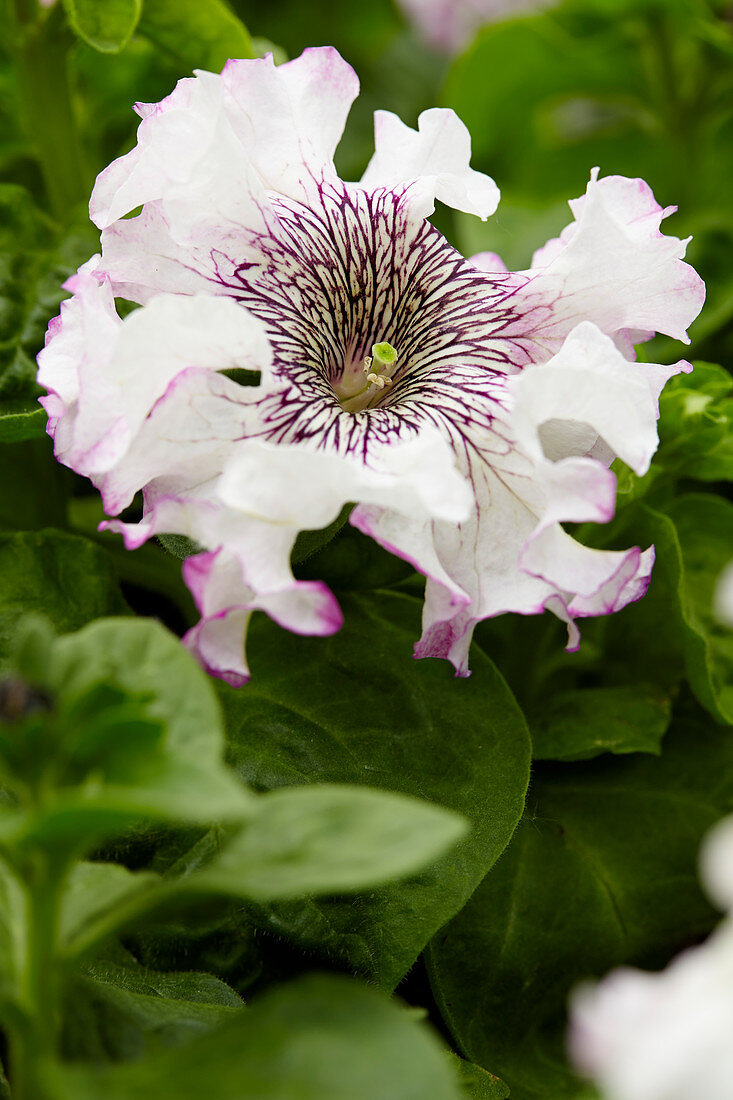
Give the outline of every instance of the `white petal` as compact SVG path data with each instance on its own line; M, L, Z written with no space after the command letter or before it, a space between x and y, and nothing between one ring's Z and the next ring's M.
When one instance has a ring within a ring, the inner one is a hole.
M224 100L231 124L266 189L300 200L323 175L334 176L333 155L341 137L349 110L359 91L359 80L352 69L332 47L307 48L300 57L276 67L270 55L261 60L228 62L222 74Z
M90 347L96 348L100 361L108 358L116 341L120 324L110 283L98 270L100 256L94 256L66 281L64 288L73 292L73 296L61 303L60 314L50 322L45 341L45 347L38 356L38 382L55 397L55 421L66 414L71 420L79 393L79 379L80 365L88 357ZM62 429L68 432L69 424ZM55 423L49 427L55 431ZM47 399L43 400L48 410Z
M574 328L555 357L545 364L530 366L507 383L516 403L514 426L519 442L535 454L541 449L548 458L556 459L573 454L588 454L599 436L611 451L640 475L646 472L657 446L658 395L668 378L690 367L686 362L668 366L630 362L619 352L611 339L603 335L595 325L585 322Z
M614 971L596 986L579 987L571 998L570 1050L579 1070L595 1078L607 1100L688 1100L694 1096L710 1100L729 1100L733 1066L733 1045L729 1039L733 1031L733 927L724 925L700 947L681 953L666 969L656 974L625 968Z
M392 112L380 111L375 112L375 152L360 182L361 187L371 190L381 187L393 188L400 184L413 183L414 203L424 217L433 212L435 198L451 207L477 216L484 220L496 210L500 195L495 183L489 177L470 168L471 145L468 130L451 109L433 108L419 115L417 131L410 129Z
M239 687L250 678L244 648L246 630L253 610L263 610L282 626L296 633L326 635L336 632L342 624L342 617L336 601L325 585L315 582L293 582L287 587L267 593L257 592L244 581L240 559L230 553L221 550L188 558L184 564L184 578L194 597L202 617L199 623L183 638L209 672Z
M262 325L231 299L200 296L160 295L116 324L110 309L111 295L108 282L98 283L91 274L80 276L75 304L67 309L43 356L41 381L52 388L64 369L69 347L73 345L77 360L79 396L56 439L57 456L80 473L99 476L109 471L122 458L156 402L183 371L192 366L215 371L238 367L268 372L272 352Z
M709 895L716 904L728 911L733 911L733 817L727 817L717 824L707 835L700 856L701 878Z
M415 439L374 450L367 463L355 456L308 449L300 445L274 444L256 440L244 441L234 451L220 482L219 495L226 504L254 517L299 528L319 529L334 520L346 502L374 503L389 507L408 517L434 516L456 521L468 515L471 499L469 487L457 470L452 450L436 433L428 432Z
M598 180L595 169L585 195L569 204L576 220L534 255L526 293L527 300L552 305L552 320L545 331L562 338L581 320L593 321L607 336L639 329L646 333L661 332L687 342L686 329L699 312L704 300L704 285L693 269L682 261L688 242L660 233L660 221L672 211L660 208L648 186L641 180L615 176Z
M182 79L171 94L148 113L139 126L137 145L132 151L114 162L98 176L90 204L90 217L101 228L107 227L138 206L153 201L159 201L173 236L178 241L197 240L212 227L246 227L255 229L264 227L266 201L261 183L247 153L234 133L223 108L221 78L200 71L196 77Z
M162 493L198 497L207 491L213 498L213 483L220 474L236 440L240 439L255 415L253 408L262 395L260 387L241 386L224 376L207 369L190 368L180 372L167 387L163 396L157 400L127 448L110 469L96 478L107 514L116 514L129 505L138 489L156 482L156 498ZM158 531L175 530L159 525Z
M719 577L716 586L714 596L714 612L719 621L729 628L733 628L733 562L730 562L725 568Z

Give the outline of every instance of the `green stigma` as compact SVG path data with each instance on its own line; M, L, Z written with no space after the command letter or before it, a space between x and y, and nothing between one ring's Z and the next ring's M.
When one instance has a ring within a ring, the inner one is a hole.
M397 352L388 342L381 342L372 345L372 367L382 366L387 367L395 363L397 358Z

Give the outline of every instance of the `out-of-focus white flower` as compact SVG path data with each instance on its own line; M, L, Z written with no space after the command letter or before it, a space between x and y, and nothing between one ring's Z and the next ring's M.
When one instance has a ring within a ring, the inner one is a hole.
M617 455L642 475L656 447L657 396L668 377L690 366L633 363L633 344L659 330L680 339L703 301L704 286L682 257L687 243L659 232L663 211L643 181L592 174L585 196L570 203L575 221L537 253L530 270L512 274L492 255L465 260L427 220L436 199L485 219L499 202L495 183L470 168L470 136L451 110L426 110L414 132L389 112L376 113L376 151L360 183L344 183L336 174L332 157L358 84L354 73L334 50L323 47L276 68L271 59L229 62L221 76L199 72L158 105L142 105L137 147L100 174L90 209L102 232L102 250L66 284L74 294L51 324L38 371L57 457L99 486L107 513L118 516L142 487L145 511L139 524L110 522L132 548L162 531L187 535L203 548L183 569L203 617L186 640L209 670L237 685L247 677L243 640L251 611L261 608L289 630L322 635L339 629L341 612L325 585L294 579L289 558L298 530L324 527L351 501L351 523L427 575L423 630L415 655L447 657L465 675L474 623L509 610L530 615L548 608L568 623L570 647L578 646L577 618L614 612L645 593L654 550L602 551L584 548L562 530L561 522L608 521L614 512L615 480L607 465ZM259 371L259 385L239 385L231 371ZM142 305L120 321L116 296Z
M425 40L441 51L452 54L460 51L483 25L547 7L558 0L398 0L410 22L414 25Z
M719 621L728 627L733 628L733 561L725 567L718 579L715 590L714 603L714 612Z
M731 1100L733 1090L733 916L733 816L716 825L702 850L701 877L712 899L730 912L704 944L683 952L661 973L647 973L629 968L617 969L595 986L580 987L571 998L570 1052L578 1068L596 1081L607 1100Z

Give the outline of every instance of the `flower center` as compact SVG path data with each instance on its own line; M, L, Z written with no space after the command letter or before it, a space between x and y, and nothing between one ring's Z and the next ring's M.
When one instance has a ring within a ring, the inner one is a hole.
M334 384L334 390L344 411L355 413L372 406L377 403L382 391L393 384L393 376L398 366L398 357L396 349L387 342L379 342L372 346L371 355L364 357L361 374L345 371L340 381Z

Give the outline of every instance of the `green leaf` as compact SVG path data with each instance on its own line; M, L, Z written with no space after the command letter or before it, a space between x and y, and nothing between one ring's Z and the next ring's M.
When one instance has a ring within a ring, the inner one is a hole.
M41 393L35 382L36 367L35 357L43 345L44 335L50 318L58 312L60 302L68 295L61 284L98 247L98 237L86 214L74 214L68 226L61 229L36 207L29 193L23 187L0 182L0 440L29 438L31 424L17 419L25 411L34 410L33 435L46 422L38 416L37 396ZM7 427L2 426L5 414L12 418Z
M82 538L54 530L0 535L0 668L7 668L9 654L17 635L21 617L30 612L42 612L59 631L75 630L95 617L122 612L125 606L118 589L112 565L104 550Z
M250 35L242 22L222 0L146 0L138 29L155 45L170 55L187 71L198 67L219 72L229 58L250 58L254 56Z
M11 443L41 437L45 434L47 418L45 410L34 403L30 404L22 399L18 401L4 401L2 408L2 413L0 417L0 443Z
M448 75L443 94L444 104L453 108L471 131L474 166L489 169L494 176L543 202L579 193L591 165L602 162L606 172L627 170L634 175L649 161L642 139L643 112L631 96L648 97L637 41L626 42L614 20L576 30L572 20L561 20L551 11L515 21L493 23L483 28L468 51L456 59ZM647 149L654 147L647 134L643 134Z
M732 658L729 634L711 615L712 589L717 575L730 558L733 545L733 507L720 497L684 495L666 506L666 515L645 506L630 512L624 521L642 545L654 543L656 559L649 592L641 601L610 620L606 630L608 652L622 654L636 669L637 674L665 686L674 685L684 674L699 701L717 721L733 723Z
M584 1087L571 1076L563 1057L566 999L571 986L584 977L602 974L619 963L658 967L683 946L705 934L717 919L696 881L699 841L710 826L733 806L733 743L727 730L714 727L700 714L680 721L667 736L662 757L639 756L571 765L537 765L524 820L504 856L458 916L431 944L429 954L433 987L446 1020L468 1058L499 1074L522 1100L560 1100L581 1095Z
M178 639L153 620L103 619L53 642L49 665L42 680L29 686L42 691L43 705L31 707L0 727L0 754L10 786L17 790L44 791L44 798L24 799L19 807L6 805L0 814L0 837L6 846L50 847L59 861L73 852L88 852L98 840L142 819L205 823L231 819L241 821L250 814L254 799L222 761L223 741L219 711L209 680Z
M62 0L70 24L77 35L96 50L105 53L117 53L127 44L139 21L142 7L142 0Z
M467 832L467 822L456 814L413 798L354 786L316 785L308 787L286 788L260 797L254 817L214 863L186 881L193 887L214 889L264 901L290 899L315 894L353 892L381 885L421 869L438 858Z
M65 954L73 954L78 941L82 941L91 929L103 922L113 929L117 927L130 902L151 894L160 881L159 875L143 871L133 872L118 864L98 862L79 862L73 869L62 896L59 932L60 945Z
M260 789L315 783L354 783L427 799L467 817L473 828L466 838L428 870L404 882L352 899L334 898L259 907L258 919L278 934L341 959L387 987L393 987L412 964L429 938L462 906L508 842L522 808L528 773L529 742L522 716L496 669L479 651L473 654L473 677L457 680L446 661L413 661L412 646L420 631L420 602L409 597L382 593L342 597L345 625L333 639L309 639L286 633L264 617L253 622L249 645L253 681L240 692L221 685L231 760L245 781Z
M200 821L245 817L251 811L251 798L222 763L223 741L220 712L209 678L176 637L152 620L108 619L94 622L81 631L59 639L53 676L56 688L68 696L81 694L100 682L108 682L133 695L150 695L147 713L165 727L163 753L142 761L136 787L108 785L100 798L99 810L129 807L129 812ZM81 801L91 807L95 801L86 794Z
M450 1055L458 1071L465 1095L473 1100L505 1100L511 1095L508 1086L497 1077L478 1066L454 1055Z
M537 711L529 716L535 759L573 760L587 759L605 752L621 753L640 752L659 753L661 741L672 717L670 696L651 684L636 684L622 686L581 688L551 695Z
M733 480L733 377L722 367L710 363L696 362L690 375L678 375L667 384L660 398L660 446L654 465L681 477L694 478L706 481Z
M165 724L167 749L205 770L220 763L223 741L219 708L209 679L178 639L153 619L107 619L91 623L84 629L60 639L54 676L64 692L78 694L100 681L108 681L133 694L150 694L150 714Z
M218 1027L240 1011L243 1005L236 993L223 982L207 974L193 971L164 973L142 967L129 952L118 949L85 966L68 991L62 1045L65 1056L74 1059L84 1058L96 1061L122 1061L141 1057L146 1051L157 1046L172 1047Z
M57 1068L55 1096L91 1100L104 1096L106 1100L159 1100L161 1085L179 1100L251 1100L255 1097L270 1100L389 1100L461 1100L460 1086L441 1047L429 1029L373 990L341 977L308 977L269 993L239 1018L198 1040L133 1064L110 1067Z
M726 722L733 723L733 632L718 621L713 611L714 590L721 572L733 557L733 503L718 496L688 494L673 500L668 507L668 513L677 530L684 565L685 585L685 600L691 624L704 637L707 680L714 698L714 709ZM699 697L704 701L702 692Z

